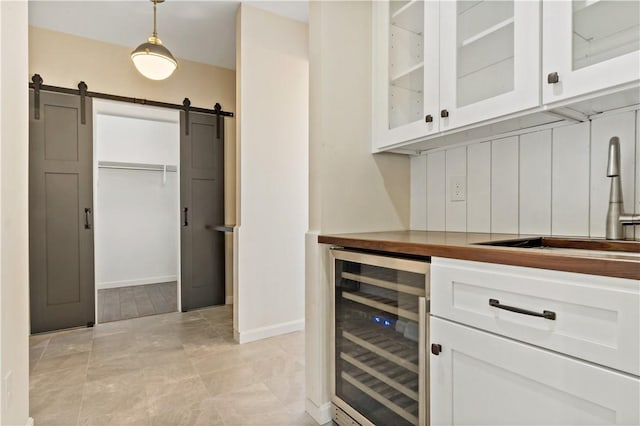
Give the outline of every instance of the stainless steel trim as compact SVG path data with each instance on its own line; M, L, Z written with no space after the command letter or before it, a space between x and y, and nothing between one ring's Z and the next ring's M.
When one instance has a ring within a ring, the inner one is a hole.
M331 251L336 259L360 263L375 266L423 274L428 274L430 268L430 264L424 261L417 261L406 259L376 255L350 251L338 248L330 248Z
M377 426L369 420L341 399L335 396L335 393L332 399L332 403L337 407L343 411L352 418L358 423L362 426Z
M336 405L332 403L332 420L340 426L360 426L358 422L350 416L343 410Z

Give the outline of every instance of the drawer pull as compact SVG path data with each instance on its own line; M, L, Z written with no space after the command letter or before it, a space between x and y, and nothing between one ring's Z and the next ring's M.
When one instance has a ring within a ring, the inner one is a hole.
M552 320L556 320L556 313L551 311L545 310L541 313L529 310L511 306L505 305L500 304L500 301L496 299L489 299L489 304L490 306L509 311L522 314L538 317L542 317L546 319Z

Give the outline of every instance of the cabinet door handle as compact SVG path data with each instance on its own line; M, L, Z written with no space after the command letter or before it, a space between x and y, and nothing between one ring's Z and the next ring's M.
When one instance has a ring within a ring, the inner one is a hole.
M500 304L500 301L496 299L489 299L489 305L496 308L531 316L540 317L550 320L556 320L556 313L551 311L545 310L541 313L521 308L505 305Z
M91 208L84 208L85 221L84 225L84 229L91 229L91 225L89 217L91 213Z
M183 226L187 227L188 225L188 208L186 207L184 207L184 219Z
M430 123L433 122L433 116L430 114L425 116L425 121L426 123Z
M557 72L553 72L548 74L547 79L548 84L555 84L559 82L559 76Z
M444 109L442 110L441 111L441 118L447 118L449 117L449 113L448 110Z
M442 346L439 344L433 343L431 346L431 353L436 356L440 354L442 350Z

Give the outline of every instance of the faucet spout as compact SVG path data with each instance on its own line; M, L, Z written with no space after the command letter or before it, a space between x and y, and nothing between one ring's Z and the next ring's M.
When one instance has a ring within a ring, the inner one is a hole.
M619 138L614 136L610 140L609 144L608 157L607 173L607 177L613 177L620 176L620 147Z
M624 209L623 196L621 184L620 149L619 137L611 137L609 144L607 171L607 177L611 178L610 194L606 222L606 239L617 240L624 239L623 225L629 225L640 224L640 215L631 215L624 213Z

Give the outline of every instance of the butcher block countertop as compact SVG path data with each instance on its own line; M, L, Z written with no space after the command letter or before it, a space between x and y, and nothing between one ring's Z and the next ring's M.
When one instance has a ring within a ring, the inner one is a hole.
M532 238L540 237L529 235L420 231L389 231L381 232L321 235L317 238L319 243L350 248L376 251L397 254L439 257L536 268L640 280L640 242L628 241L609 241L602 239L551 237L543 237L546 243L557 248L549 250L537 248L526 248L484 245L477 245L482 243ZM591 249L581 249L586 245Z

